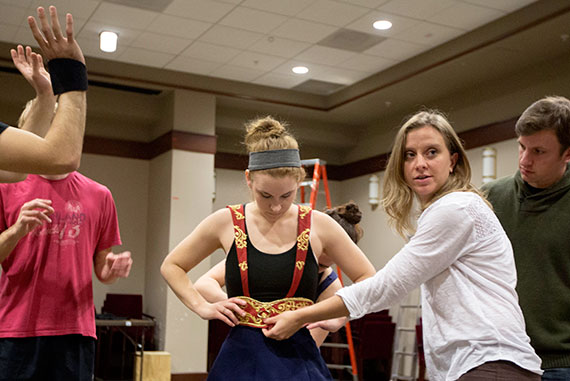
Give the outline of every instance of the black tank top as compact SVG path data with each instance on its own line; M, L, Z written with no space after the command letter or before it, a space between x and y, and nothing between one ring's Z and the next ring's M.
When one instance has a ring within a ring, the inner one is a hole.
M290 249L283 253L277 254L267 254L256 249L247 236L247 255L249 286L250 296L258 301L267 302L285 298L292 284L296 255L296 244ZM293 297L303 297L316 302L318 280L318 266L309 242L305 266L301 280ZM234 240L226 259L225 281L228 297L240 296L244 295L239 271L236 246ZM247 234L247 224L245 233Z

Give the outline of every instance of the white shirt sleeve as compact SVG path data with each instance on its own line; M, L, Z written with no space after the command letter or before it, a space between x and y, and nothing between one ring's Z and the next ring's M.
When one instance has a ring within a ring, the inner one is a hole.
M463 198L449 200L449 195L443 197L423 212L418 222L418 227L416 233L406 245L380 270L372 277L340 290L336 293L343 299L352 319L359 318L368 313L379 311L388 308L399 301L415 288L437 275L450 266L461 256L469 242L473 231L474 221L465 208L469 202Z

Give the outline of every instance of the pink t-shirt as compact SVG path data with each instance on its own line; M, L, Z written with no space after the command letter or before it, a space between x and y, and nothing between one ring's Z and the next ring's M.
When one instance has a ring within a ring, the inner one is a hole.
M2 275L0 279L0 337L31 337L75 334L96 337L92 285L93 258L95 253L121 244L115 205L108 188L74 171L63 180L48 180L36 175L29 175L25 181L12 184L0 184L0 230L4 230L16 223L22 204L37 198L50 199L55 212L51 217L52 223L43 225L22 238L13 251L2 263Z

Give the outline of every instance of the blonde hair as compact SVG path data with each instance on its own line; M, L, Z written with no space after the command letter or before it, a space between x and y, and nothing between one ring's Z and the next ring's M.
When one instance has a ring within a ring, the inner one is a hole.
M295 138L287 131L285 123L282 123L270 116L256 119L251 121L246 124L246 133L244 143L247 149L248 153L263 151L285 149L298 149L298 144ZM291 176L300 182L305 178L305 170L301 167L283 167L251 171L251 174L258 173L264 173L274 177L279 178Z
M396 136L391 154L385 172L383 185L384 189L382 203L385 210L389 216L392 227L404 238L415 233L415 228L412 220L416 217L412 211L415 194L405 180L404 173L404 166L407 136L410 131L427 126L433 127L441 134L443 138L450 155L457 154L457 161L445 184L438 190L429 201L421 206L421 212L443 196L452 192L473 192L480 196L491 206L486 200L483 194L471 184L471 170L466 153L458 136L444 115L436 110L425 110L415 114L406 121L400 128Z
M18 128L22 128L28 117L32 106L35 101L35 97L34 99L28 101L25 106L19 117L18 122ZM54 106L54 110L52 118L54 117L58 107L58 102L56 102Z
M26 121L31 108L34 100L32 99L27 102L22 112L19 117L18 122L18 127L21 128L22 128L25 122Z

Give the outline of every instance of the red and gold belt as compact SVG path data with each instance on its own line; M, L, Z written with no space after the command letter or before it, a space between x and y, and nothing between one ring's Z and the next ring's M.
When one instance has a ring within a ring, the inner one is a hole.
M247 302L246 306L241 307L246 313L244 317L238 316L239 324L257 328L265 328L268 326L262 322L264 319L278 315L286 311L293 311L314 304L311 300L299 297L293 297L281 299L269 302L261 302L255 299L245 296L237 297Z

